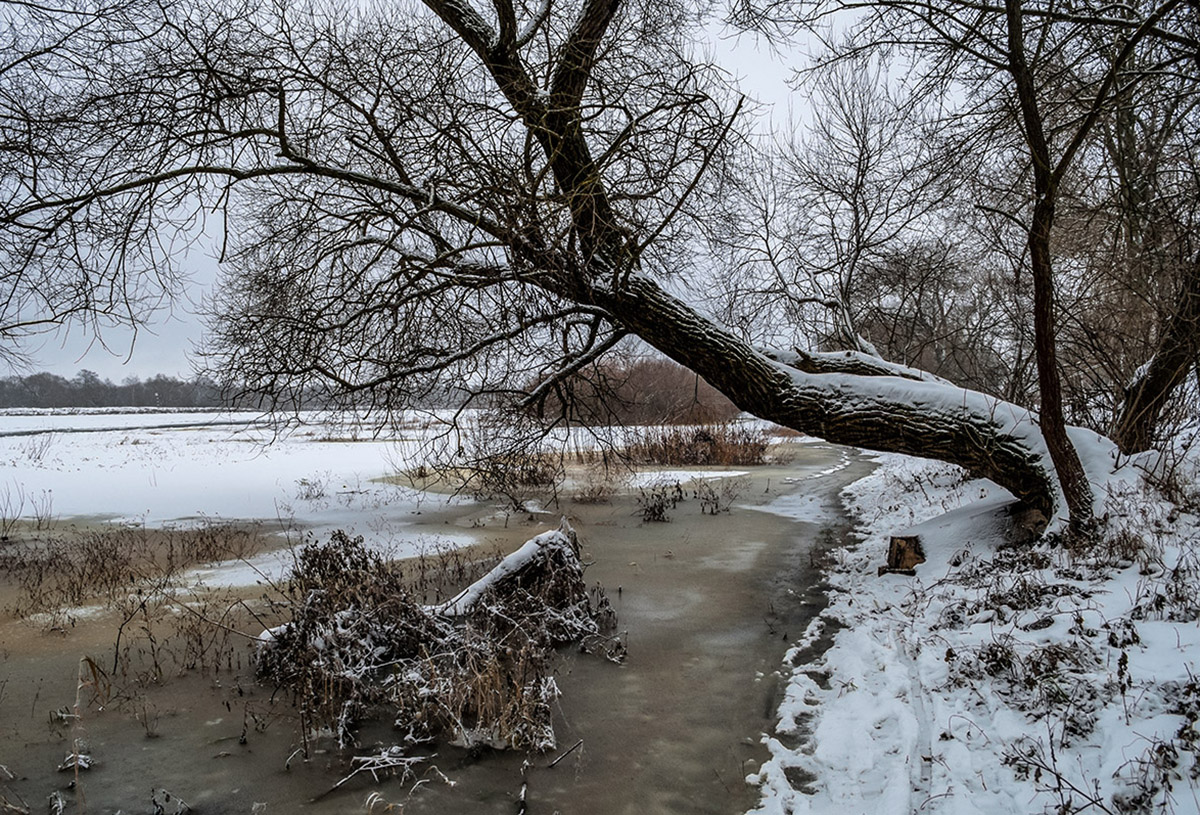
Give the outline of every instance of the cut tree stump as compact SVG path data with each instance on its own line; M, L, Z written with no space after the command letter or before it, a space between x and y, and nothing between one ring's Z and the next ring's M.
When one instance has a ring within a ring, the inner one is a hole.
M878 568L879 575L893 573L911 576L915 575L915 566L925 562L926 558L919 535L898 535L890 538L886 565Z

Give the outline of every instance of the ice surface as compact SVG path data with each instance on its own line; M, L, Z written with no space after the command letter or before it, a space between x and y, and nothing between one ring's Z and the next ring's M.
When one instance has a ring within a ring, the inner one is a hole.
M376 480L394 473L411 459L429 434L417 427L376 439L353 418L307 414L308 423L280 434L253 413L178 412L57 412L0 414L0 511L31 518L40 513L61 522L92 520L142 524L153 527L254 520L299 538L302 531L320 538L337 528L366 538L368 544L400 556L410 556L432 547L449 548L473 542L467 534L429 536L413 530L420 514L445 504L449 499ZM287 549L261 555L250 561L218 564L192 574L207 584L246 585L261 580L278 580L291 566L291 553Z

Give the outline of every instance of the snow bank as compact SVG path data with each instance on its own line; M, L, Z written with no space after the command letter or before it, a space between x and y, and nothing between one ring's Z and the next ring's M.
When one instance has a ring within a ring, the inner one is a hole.
M1059 548L1002 549L995 536L996 515L1007 498L989 482L964 481L952 467L895 456L880 456L880 468L842 494L862 542L839 553L830 571L831 604L789 656L778 725L765 739L772 756L750 780L762 785L762 800L755 813L951 813L1200 811L1197 788L1200 705L1200 680L1196 679L1200 640L1200 519L1165 504L1146 489L1130 466L1115 471L1109 444L1075 437L1108 521L1108 537L1089 552L1073 555ZM928 560L913 578L878 574L890 534L915 526L926 539ZM828 625L841 626L828 652L816 658L803 644Z

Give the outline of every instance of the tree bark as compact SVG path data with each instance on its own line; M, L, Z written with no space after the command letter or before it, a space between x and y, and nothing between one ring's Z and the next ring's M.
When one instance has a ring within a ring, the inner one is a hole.
M1150 449L1164 409L1173 391L1186 380L1200 352L1200 256L1196 256L1189 267L1177 299L1177 305L1161 334L1158 348L1149 362L1126 389L1125 401L1112 437L1122 453L1131 454Z
M1023 10L1021 0L1005 0L1007 30L1008 70L1014 81L1026 143L1032 161L1035 204L1028 232L1028 246L1034 293L1034 341L1041 401L1040 410L1041 429L1069 511L1071 528L1078 533L1090 525L1094 515L1091 490L1077 454L1066 433L1061 383L1057 363L1055 321L1055 289L1052 263L1051 234L1054 223L1059 176L1052 164L1049 144L1044 128L1032 71L1025 57Z
M1062 390L1058 367L1054 321L1054 286L1050 252L1050 231L1053 220L1053 195L1041 199L1035 208L1033 224L1028 237L1034 286L1034 341L1041 401L1040 410L1040 423L1043 436L1058 477L1070 516L1071 529L1081 533L1091 524L1094 515L1092 491L1076 451L1068 438L1064 419Z

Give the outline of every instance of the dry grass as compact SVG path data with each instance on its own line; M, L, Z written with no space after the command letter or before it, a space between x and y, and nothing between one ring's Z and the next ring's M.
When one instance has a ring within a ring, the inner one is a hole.
M605 463L584 464L584 470L571 495L573 502L584 504L594 504L609 503L620 488L628 482L628 471L618 469Z
M203 674L240 670L247 661L246 645L253 637L246 632L260 629L256 614L233 589L198 588L184 584L186 570L205 563L249 557L266 546L265 536L258 528L210 525L187 530L155 530L140 528L83 531L67 537L10 546L0 554L0 571L17 591L6 612L52 631L68 631L86 614L99 612L114 620L115 628L110 655L100 660L106 677L114 686L114 702L138 698L137 687L160 683L168 676L194 670Z
M765 430L732 424L713 424L682 427L650 427L630 429L627 436L626 449L631 460L639 464L671 466L747 466L764 464L770 443Z
M123 602L131 592L145 594L163 590L175 583L186 569L210 562L247 558L265 546L264 535L258 528L207 525L195 529L159 530L136 527L86 531L70 536L28 543L0 552L0 571L19 588L19 598L8 611L18 616L54 612L90 603L109 607Z

